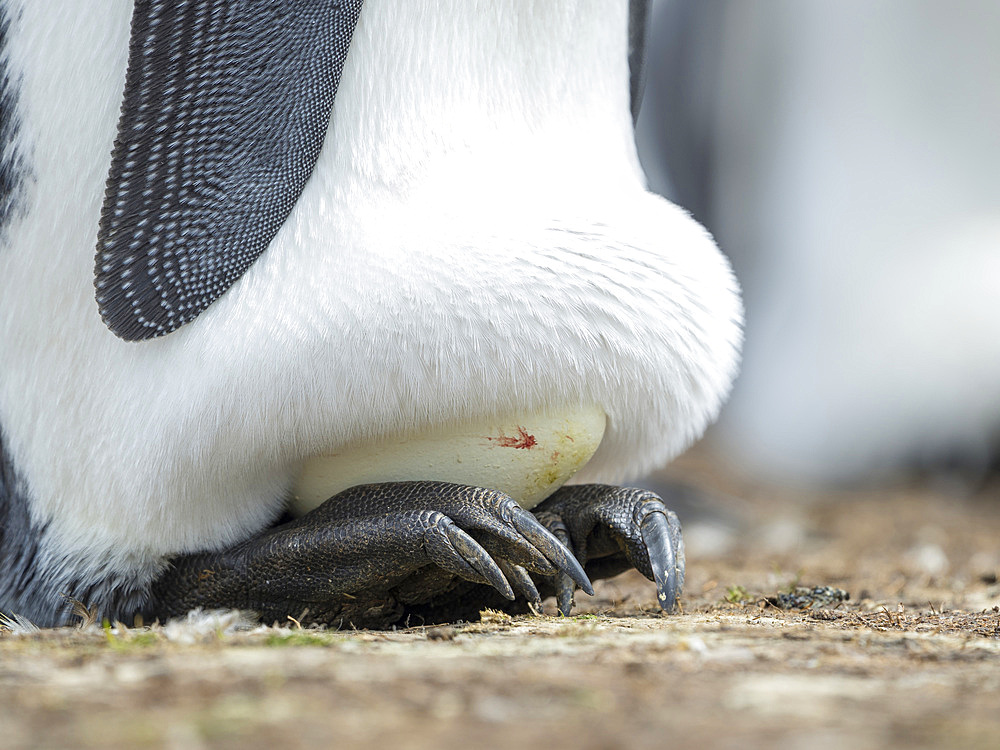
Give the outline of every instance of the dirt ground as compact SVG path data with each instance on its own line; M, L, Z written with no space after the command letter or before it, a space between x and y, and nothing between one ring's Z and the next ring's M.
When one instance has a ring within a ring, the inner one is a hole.
M820 495L724 481L709 460L694 458L680 462L674 473L714 494L694 506L679 500L688 543L688 575L682 615L658 615L652 585L634 573L598 585L597 597L578 596L579 616L518 618L486 614L485 622L387 632L318 632L287 627L242 629L235 614L144 630L88 628L38 632L0 631L0 747L9 748L136 746L172 748L341 747L653 747L766 748L1000 747L1000 490L994 487L972 493L942 485ZM850 600L785 611L769 601L796 586L829 586L849 592Z

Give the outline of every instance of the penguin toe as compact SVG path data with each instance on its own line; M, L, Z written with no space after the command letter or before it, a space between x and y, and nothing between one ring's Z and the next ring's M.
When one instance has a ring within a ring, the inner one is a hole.
M533 610L540 611L542 600L538 590L528 571L519 565L515 565L501 559L498 563L503 571L507 579Z
M685 564L683 540L679 520L665 505L659 496L649 490L598 485L577 485L562 488L536 508L535 513L541 522L574 551L589 577L594 580L610 577L630 568L636 569L656 584L658 606L666 612L673 611L683 587ZM555 576L550 580L561 614L568 615L573 607L573 585L565 576Z
M514 592L501 567L479 543L460 528L450 519L440 514L435 514L436 518L432 526L425 535L427 553L429 558L440 567L467 580L489 584L508 600L515 600Z

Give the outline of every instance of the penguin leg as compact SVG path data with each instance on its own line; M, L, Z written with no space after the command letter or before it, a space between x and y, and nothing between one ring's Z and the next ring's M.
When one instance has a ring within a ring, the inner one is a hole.
M679 520L658 495L648 490L600 485L576 485L563 487L534 509L535 515L555 536L572 549L592 580L612 577L631 568L636 569L656 584L659 605L666 612L672 611L683 588L685 565L684 547ZM574 583L561 572L546 582L554 589L560 613L568 616L573 604Z
M537 602L538 592L525 586L526 569L546 578L565 575L586 590L593 590L580 564L553 534L508 496L497 491L437 482L403 482L360 486L346 490L299 519L277 526L226 550L179 556L153 585L143 616L150 619L181 615L193 608L235 607L260 611L265 622L292 618L325 624L384 627L398 622L408 607L446 593L455 579L488 585L509 601L516 597L504 573L511 575L518 590Z

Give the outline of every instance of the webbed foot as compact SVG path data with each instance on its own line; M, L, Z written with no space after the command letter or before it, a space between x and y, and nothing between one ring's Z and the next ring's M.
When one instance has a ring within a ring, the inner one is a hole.
M593 590L583 569L567 548L529 512L522 510L512 498L497 491L436 482L405 482L354 487L339 494L310 513L223 551L179 556L154 584L144 616L165 619L195 608L234 607L260 611L265 622L293 618L328 624L383 627L397 622L410 606L418 606L447 592L455 579L491 586L507 600L515 599L514 587L532 603L541 600L527 571L543 577L565 576L589 592Z

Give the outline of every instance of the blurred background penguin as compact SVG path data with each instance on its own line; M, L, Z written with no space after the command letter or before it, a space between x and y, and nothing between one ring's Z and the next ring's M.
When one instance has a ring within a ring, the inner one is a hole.
M973 489L996 468L1000 419L1000 96L999 4L985 0L809 1L659 0L653 5L648 80L638 131L641 156L653 187L686 207L714 233L743 283L747 313L744 365L730 405L712 434L715 446L757 479L822 486L884 482L917 473L961 479L962 486Z

